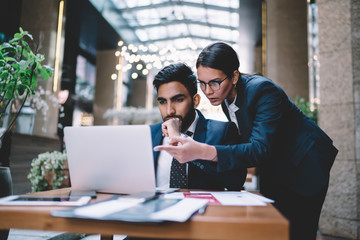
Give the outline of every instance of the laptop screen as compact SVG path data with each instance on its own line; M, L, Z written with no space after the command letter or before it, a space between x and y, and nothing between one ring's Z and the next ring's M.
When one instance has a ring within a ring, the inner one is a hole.
M99 192L126 194L131 194L144 191L155 191L155 175L151 134L149 125L121 125L119 126L101 126L67 127L64 128L65 141L69 167L69 171L72 190L95 190Z

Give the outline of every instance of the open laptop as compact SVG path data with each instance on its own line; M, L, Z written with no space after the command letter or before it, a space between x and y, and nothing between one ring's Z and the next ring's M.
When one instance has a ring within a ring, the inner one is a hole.
M75 127L65 127L64 132L71 184L72 190L79 190L83 191L94 190L98 192L121 194L132 194L142 192L155 192L155 177L153 155L151 133L149 125L122 125L120 126L97 126Z

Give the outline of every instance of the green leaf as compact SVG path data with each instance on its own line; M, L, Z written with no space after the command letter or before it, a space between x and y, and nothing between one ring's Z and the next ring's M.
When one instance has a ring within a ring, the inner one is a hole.
M29 52L28 51L24 49L23 52L23 58L28 59L29 57Z
M17 91L20 96L23 95L26 89L27 88L23 85L20 85L17 90Z
M26 31L24 31L24 35L28 37L33 41L33 36Z
M10 43L6 42L2 44L0 48L0 50L15 49L14 46L13 47Z
M14 86L15 85L11 84L9 86L8 84L5 95L5 99L9 100L12 99L13 99Z
M16 62L14 63L12 63L11 66L13 68L16 70L20 70L20 67L18 63ZM15 72L14 74L16 74Z
M40 68L42 69L38 69L38 70L40 74L43 78L43 79L47 81L49 79L49 75L47 71L45 70L47 69Z
M5 57L4 60L8 62L16 62L16 59L12 57Z
M27 42L26 41L22 41L22 44L26 51L29 51L27 52L32 54L32 51L29 46Z
M8 72L6 71L0 71L0 83L4 82L5 80L8 76Z
M36 58L39 63L40 63L45 60L45 58L43 54L36 54Z
M35 74L33 74L32 79L31 86L31 90L34 90L36 87L38 82L37 81L37 75Z
M47 65L43 65L43 68L45 68L50 78L53 74L54 70L52 67L51 67Z
M22 60L19 62L20 70L24 70L29 66L29 62L24 60Z

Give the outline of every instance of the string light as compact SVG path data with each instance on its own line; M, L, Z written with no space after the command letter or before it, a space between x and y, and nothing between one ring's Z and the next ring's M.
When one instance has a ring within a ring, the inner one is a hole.
M136 67L137 70L141 70L143 67L143 65L142 64L138 64Z
M117 74L112 74L111 77L112 80L116 80L117 78Z
M200 49L197 44L194 43L191 38L187 38L180 41L175 42L179 49L175 48L172 44L165 47L159 49L155 44L151 44L147 46L140 44L139 45L131 44L127 45L121 40L118 42L119 50L115 52L115 57L121 57L124 59L123 63L127 65L120 66L118 63L115 67L116 70L124 73L134 68L137 71L141 71L140 74L144 75L144 76L148 75L150 71L156 71L155 69L161 70L165 66L167 66L172 63L181 61L186 63L190 66L192 66L196 60L198 55L198 49ZM131 75L132 79L136 79L139 77L139 73L134 72ZM207 44L206 41L202 41L201 49ZM117 74L113 74L111 77L113 80L117 78Z
M143 69L142 72L143 75L147 75L149 72L149 70L147 69Z
M138 75L136 72L134 74L133 72L131 76L133 79L137 79Z

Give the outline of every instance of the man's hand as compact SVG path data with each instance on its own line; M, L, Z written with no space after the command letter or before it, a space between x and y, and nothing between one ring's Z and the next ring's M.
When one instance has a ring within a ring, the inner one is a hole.
M207 144L198 142L191 138L177 137L173 137L168 145L159 145L154 148L155 151L160 151L164 150L166 151L181 163L184 163L199 159L214 161L217 161L217 155L216 148Z
M172 138L176 136L180 136L180 133L182 121L178 118L171 118L167 120L162 124L162 128L163 136L164 136Z

